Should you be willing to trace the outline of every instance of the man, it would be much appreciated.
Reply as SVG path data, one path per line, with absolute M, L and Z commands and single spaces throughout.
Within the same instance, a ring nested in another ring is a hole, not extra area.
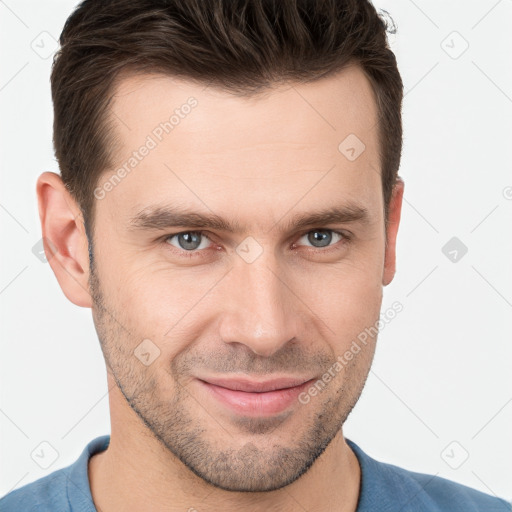
M 52 73 L 52 93 L 55 111 L 54 144 L 62 175 L 43 173 L 36 186 L 46 251 L 63 292 L 76 306 L 90 307 L 107 366 L 112 434 L 92 440 L 76 463 L 15 491 L 0 501 L 1 510 L 197 511 L 510 511 L 507 502 L 450 481 L 377 462 L 343 436 L 343 425 L 360 396 L 373 359 L 383 288 L 392 281 L 395 270 L 395 251 L 404 184 L 398 176 L 402 139 L 401 114 L 402 84 L 394 56 L 386 44 L 385 25 L 367 1 L 281 1 L 120 0 L 108 2 L 84 0 L 66 22 Z

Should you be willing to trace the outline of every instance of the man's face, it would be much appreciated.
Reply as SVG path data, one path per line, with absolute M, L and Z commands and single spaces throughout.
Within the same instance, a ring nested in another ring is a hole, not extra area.
M 113 109 L 119 146 L 115 156 L 116 167 L 99 178 L 94 236 L 94 274 L 91 278 L 94 318 L 108 368 L 127 401 L 119 405 L 141 418 L 140 431 L 149 429 L 169 451 L 203 479 L 226 490 L 267 491 L 289 484 L 303 474 L 338 433 L 360 395 L 372 361 L 376 340 L 371 340 L 341 369 L 334 364 L 361 332 L 378 321 L 385 275 L 385 234 L 377 134 L 377 112 L 370 85 L 360 69 L 353 67 L 334 77 L 311 84 L 281 87 L 259 98 L 241 99 L 219 90 L 161 76 L 126 77 L 117 88 Z M 234 229 L 172 220 L 167 209 L 222 219 Z M 310 381 L 287 392 L 247 392 L 247 382 L 267 383 L 280 378 L 296 379 L 272 383 L 276 388 Z M 297 218 L 336 209 L 344 215 L 296 226 Z M 315 397 L 307 390 L 330 369 L 333 377 Z M 127 171 L 112 181 L 114 171 L 128 162 Z M 179 110 L 170 127 L 166 123 L 175 109 Z

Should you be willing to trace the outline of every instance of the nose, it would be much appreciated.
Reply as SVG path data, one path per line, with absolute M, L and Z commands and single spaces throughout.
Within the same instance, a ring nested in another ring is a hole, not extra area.
M 227 295 L 222 307 L 222 319 L 220 323 L 220 338 L 227 343 L 239 343 L 247 346 L 256 354 L 266 357 L 270 357 L 285 345 L 299 335 L 301 318 L 300 303 L 291 290 L 284 274 L 280 271 L 273 258 L 265 258 L 262 256 L 250 264 L 240 260 L 231 271 L 229 278 L 224 284 Z

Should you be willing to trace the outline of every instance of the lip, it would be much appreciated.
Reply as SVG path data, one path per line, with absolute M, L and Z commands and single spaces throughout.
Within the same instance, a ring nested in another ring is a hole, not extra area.
M 197 379 L 198 383 L 208 395 L 232 411 L 240 415 L 256 417 L 269 416 L 283 412 L 290 407 L 293 403 L 298 401 L 298 395 L 315 380 L 293 377 L 280 377 L 264 381 L 260 381 L 244 378 L 217 378 Z

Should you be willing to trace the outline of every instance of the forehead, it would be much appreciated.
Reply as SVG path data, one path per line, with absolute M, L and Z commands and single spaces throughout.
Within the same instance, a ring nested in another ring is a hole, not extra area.
M 334 205 L 360 200 L 366 209 L 381 208 L 378 197 L 381 193 L 376 104 L 370 83 L 359 66 L 352 66 L 335 75 L 309 84 L 292 83 L 273 88 L 253 97 L 238 97 L 214 87 L 162 75 L 134 75 L 123 78 L 116 87 L 111 114 L 118 146 L 114 156 L 115 166 L 104 173 L 99 182 L 99 186 L 110 180 L 113 184 L 100 208 L 112 207 L 129 215 L 152 205 L 179 202 L 181 206 L 206 208 L 217 213 L 228 208 L 240 215 L 270 213 L 278 217 L 299 201 L 305 206 L 327 201 Z

